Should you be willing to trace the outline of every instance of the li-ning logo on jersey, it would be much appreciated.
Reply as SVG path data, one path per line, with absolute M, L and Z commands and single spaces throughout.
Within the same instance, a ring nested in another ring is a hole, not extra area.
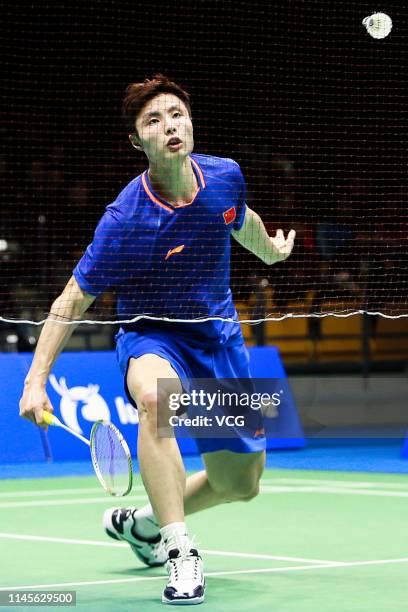
M 231 223 L 235 220 L 236 216 L 236 209 L 235 207 L 231 207 L 223 213 L 224 221 L 227 225 Z
M 186 245 L 181 245 L 169 250 L 165 258 L 165 260 L 167 260 L 174 254 L 182 252 L 185 246 Z

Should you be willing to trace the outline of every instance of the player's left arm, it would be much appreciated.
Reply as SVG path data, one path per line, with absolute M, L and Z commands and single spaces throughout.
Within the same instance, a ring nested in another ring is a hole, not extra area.
M 248 207 L 246 209 L 244 223 L 239 231 L 232 230 L 232 234 L 236 241 L 250 251 L 268 265 L 280 262 L 288 258 L 292 251 L 296 234 L 295 230 L 290 230 L 286 239 L 282 230 L 278 229 L 274 237 L 269 236 L 261 219 L 257 213 Z

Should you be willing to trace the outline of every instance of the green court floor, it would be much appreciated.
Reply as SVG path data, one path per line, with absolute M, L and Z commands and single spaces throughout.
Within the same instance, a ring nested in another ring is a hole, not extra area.
M 408 608 L 407 578 L 408 562 L 408 478 L 402 475 L 282 470 L 269 470 L 264 473 L 260 496 L 248 503 L 226 504 L 187 518 L 190 533 L 195 535 L 204 560 L 207 577 L 207 597 L 202 607 L 212 612 L 245 611 L 303 612 L 402 611 Z M 76 590 L 77 606 L 69 609 L 100 612 L 162 610 L 161 593 L 166 578 L 162 568 L 151 569 L 141 566 L 127 545 L 106 538 L 100 525 L 104 508 L 122 504 L 140 506 L 146 502 L 146 496 L 138 476 L 131 496 L 118 501 L 106 495 L 93 477 L 27 480 L 3 480 L 0 484 L 0 589 Z

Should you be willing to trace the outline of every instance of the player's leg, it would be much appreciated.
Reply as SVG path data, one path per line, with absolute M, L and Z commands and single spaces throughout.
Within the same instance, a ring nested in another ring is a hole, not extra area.
M 161 527 L 171 523 L 184 521 L 184 511 L 183 500 L 185 488 L 185 471 L 177 443 L 175 437 L 159 437 L 157 431 L 157 413 L 161 403 L 165 406 L 167 397 L 157 397 L 157 379 L 174 379 L 180 393 L 183 389 L 178 379 L 178 375 L 167 360 L 154 354 L 145 354 L 140 357 L 130 359 L 127 376 L 127 387 L 132 398 L 138 407 L 139 421 L 138 446 L 138 457 L 141 475 L 157 520 Z
M 114 539 L 127 541 L 138 558 L 144 563 L 150 566 L 163 565 L 167 559 L 167 552 L 159 528 L 175 524 L 181 532 L 184 524 L 183 497 L 185 482 L 185 474 L 178 447 L 173 438 L 158 438 L 157 433 L 156 413 L 157 409 L 157 378 L 173 379 L 176 387 L 181 386 L 176 372 L 167 360 L 154 354 L 146 353 L 139 357 L 128 359 L 128 366 L 126 372 L 126 380 L 127 394 L 134 405 L 138 406 L 139 420 L 138 457 L 143 481 L 151 503 L 139 510 L 133 507 L 122 508 L 118 507 L 106 509 L 103 518 L 103 523 L 106 534 Z
M 259 491 L 259 481 L 263 471 L 265 462 L 265 452 L 237 453 L 225 450 L 202 454 L 206 469 L 195 473 L 187 478 L 184 496 L 184 514 L 188 515 L 221 504 L 234 501 L 248 501 L 257 495 Z M 146 507 L 136 512 L 136 518 L 143 519 L 142 527 L 145 533 L 154 535 L 153 512 L 151 507 Z
M 221 495 L 229 501 L 248 501 L 254 498 L 259 492 L 259 484 L 264 468 L 266 455 L 264 450 L 256 452 L 239 453 L 228 450 L 222 450 L 203 454 L 203 458 L 206 468 L 207 475 L 210 486 L 216 492 Z
M 153 354 L 145 354 L 138 358 L 131 358 L 127 375 L 127 387 L 132 398 L 138 407 L 139 419 L 138 456 L 141 474 L 156 518 L 161 528 L 160 532 L 168 555 L 167 566 L 169 578 L 161 600 L 166 603 L 199 603 L 203 601 L 205 585 L 201 558 L 189 538 L 184 521 L 185 470 L 175 437 L 159 437 L 157 429 L 157 415 L 159 410 L 167 410 L 168 402 L 168 395 L 163 391 L 162 397 L 158 396 L 157 379 L 175 379 L 176 385 L 171 392 L 182 393 L 182 386 L 175 371 L 167 360 Z
M 265 451 L 246 453 L 238 453 L 226 450 L 221 450 L 203 454 L 203 458 L 206 469 L 195 473 L 187 478 L 184 496 L 184 514 L 189 515 L 217 505 L 235 501 L 249 501 L 259 493 L 259 483 L 265 464 Z M 144 537 L 154 540 L 155 536 L 159 533 L 159 527 L 154 515 L 152 506 L 148 505 L 139 510 L 132 509 L 131 525 L 137 525 Z M 143 553 L 147 559 L 141 559 L 150 565 L 161 564 L 164 558 L 159 548 L 153 547 L 150 551 L 147 544 Z
M 220 450 L 202 454 L 206 469 L 188 477 L 184 501 L 184 509 L 186 515 L 223 503 L 235 501 L 248 501 L 257 495 L 259 491 L 259 483 L 265 464 L 265 451 L 242 453 L 233 452 L 228 450 Z

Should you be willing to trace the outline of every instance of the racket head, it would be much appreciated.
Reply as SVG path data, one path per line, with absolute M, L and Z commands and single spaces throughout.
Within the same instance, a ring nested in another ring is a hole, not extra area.
M 98 479 L 102 486 L 110 495 L 119 497 L 127 495 L 131 491 L 133 480 L 133 469 L 130 451 L 126 441 L 119 430 L 111 422 L 104 420 L 99 420 L 94 423 L 91 431 L 90 440 L 90 449 L 93 466 Z

